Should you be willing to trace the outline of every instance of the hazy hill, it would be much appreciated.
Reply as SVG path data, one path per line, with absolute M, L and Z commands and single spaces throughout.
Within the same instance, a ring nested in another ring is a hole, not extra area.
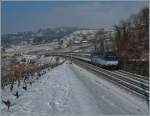
M 11 45 L 26 44 L 38 44 L 50 42 L 56 40 L 56 41 L 61 39 L 63 37 L 68 35 L 73 32 L 77 30 L 81 30 L 79 28 L 63 27 L 57 27 L 59 28 L 55 28 L 39 29 L 38 31 L 34 32 L 31 31 L 27 32 L 19 32 L 15 34 L 6 34 L 1 36 L 1 40 L 3 48 L 4 47 L 10 47 Z

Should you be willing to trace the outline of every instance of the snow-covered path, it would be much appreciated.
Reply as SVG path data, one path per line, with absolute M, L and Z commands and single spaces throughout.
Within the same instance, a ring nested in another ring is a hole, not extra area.
M 6 114 L 10 113 L 31 114 L 31 113 L 36 114 L 62 114 L 114 114 L 112 115 L 119 114 L 148 114 L 148 110 L 146 102 L 134 97 L 123 91 L 122 91 L 114 85 L 104 80 L 99 78 L 93 74 L 85 70 L 74 64 L 70 64 L 64 63 L 64 64 L 57 67 L 51 70 L 40 78 L 37 82 L 33 83 L 27 91 L 22 92 L 23 94 L 21 95 L 19 99 L 13 98 L 14 103 L 15 104 L 10 107 L 10 111 L 7 111 L 7 108 L 3 106 L 2 109 L 2 113 Z M 5 91 L 2 91 L 2 96 L 4 96 Z

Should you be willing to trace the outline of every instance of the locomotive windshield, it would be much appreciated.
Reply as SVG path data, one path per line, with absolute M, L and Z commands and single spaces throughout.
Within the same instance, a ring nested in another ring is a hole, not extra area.
M 108 61 L 113 61 L 117 60 L 117 56 L 114 54 L 116 53 L 110 52 L 104 54 L 104 59 Z
M 106 56 L 103 58 L 107 61 L 116 61 L 117 59 L 117 57 L 115 56 Z
M 116 57 L 115 53 L 111 52 L 107 52 L 103 53 L 93 53 L 91 54 L 91 58 L 94 57 L 100 58 L 105 60 L 108 61 L 116 61 L 117 59 L 117 55 Z

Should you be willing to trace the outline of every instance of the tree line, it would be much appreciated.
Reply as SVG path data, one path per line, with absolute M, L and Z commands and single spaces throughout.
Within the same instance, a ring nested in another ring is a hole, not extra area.
M 128 19 L 120 21 L 120 23 L 113 26 L 115 33 L 115 48 L 117 53 L 119 57 L 122 57 L 128 59 L 139 59 L 141 56 L 143 52 L 148 52 L 149 42 L 149 9 L 148 7 L 144 7 L 139 13 L 131 15 Z

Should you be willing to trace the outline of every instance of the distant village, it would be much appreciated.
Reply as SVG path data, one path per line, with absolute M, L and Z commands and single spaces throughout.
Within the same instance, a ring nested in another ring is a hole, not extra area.
M 11 46 L 9 47 L 4 46 L 6 45 L 2 45 L 2 74 L 4 75 L 16 65 L 22 64 L 27 65 L 34 64 L 38 65 L 42 65 L 50 62 L 49 58 L 45 56 L 47 55 L 45 54 L 55 51 L 60 52 L 79 51 L 77 52 L 85 51 L 90 52 L 96 50 L 97 47 L 98 49 L 98 46 L 94 46 L 96 39 L 96 34 L 98 31 L 102 31 L 105 32 L 104 37 L 102 38 L 106 38 L 104 40 L 105 47 L 104 49 L 108 51 L 108 50 L 112 50 L 113 43 L 111 37 L 112 39 L 113 34 L 114 34 L 112 30 L 108 30 L 100 29 L 99 30 L 93 29 L 95 30 L 89 29 L 85 30 L 81 29 L 83 30 L 75 30 L 74 32 L 67 34 L 63 37 L 60 39 L 54 39 L 51 41 L 47 43 L 43 43 L 43 42 L 36 44 L 32 44 L 33 42 L 29 38 L 30 42 L 26 41 L 22 41 L 15 45 L 11 44 Z M 43 34 L 37 34 L 38 36 L 40 35 L 41 36 Z M 82 48 L 82 49 L 79 48 L 83 47 Z M 44 36 L 43 39 L 44 41 Z

